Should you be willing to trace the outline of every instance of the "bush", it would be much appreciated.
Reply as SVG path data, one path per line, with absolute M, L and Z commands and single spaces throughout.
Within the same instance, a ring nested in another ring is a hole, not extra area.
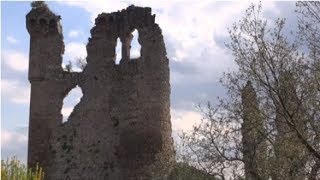
M 4 180 L 43 180 L 44 178 L 44 173 L 41 167 L 37 166 L 34 172 L 33 170 L 29 169 L 15 157 L 12 157 L 9 161 L 9 157 L 6 161 L 2 160 L 1 163 L 1 179 Z

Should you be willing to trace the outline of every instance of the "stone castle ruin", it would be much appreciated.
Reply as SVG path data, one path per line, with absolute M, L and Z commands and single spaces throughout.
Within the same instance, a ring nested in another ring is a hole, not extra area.
M 26 23 L 30 38 L 29 80 L 31 84 L 30 119 L 29 129 L 28 162 L 28 167 L 35 167 L 37 163 L 45 170 L 45 179 L 54 180 L 72 179 L 119 180 L 165 178 L 170 171 L 174 158 L 173 140 L 171 136 L 169 66 L 161 30 L 155 22 L 155 15 L 151 15 L 151 8 L 131 6 L 119 12 L 98 14 L 87 45 L 87 65 L 82 72 L 70 72 L 63 70 L 61 65 L 64 46 L 60 16 L 56 15 L 46 7 L 35 7 L 26 15 Z M 76 85 L 82 89 L 83 96 L 72 112 L 67 122 L 63 122 L 63 117 L 61 113 L 64 98 Z M 141 45 L 141 58 L 130 59 L 130 52 L 132 33 L 136 29 L 139 34 L 138 40 Z M 117 37 L 122 41 L 122 58 L 119 64 L 115 64 Z

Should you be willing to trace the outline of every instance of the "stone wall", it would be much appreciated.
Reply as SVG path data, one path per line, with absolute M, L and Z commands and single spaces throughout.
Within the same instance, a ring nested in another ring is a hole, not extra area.
M 173 141 L 171 135 L 169 67 L 164 43 L 160 28 L 155 22 L 155 15 L 150 14 L 152 9 L 132 6 L 127 9 L 112 13 L 105 13 L 99 14 L 91 31 L 91 36 L 87 45 L 87 65 L 81 73 L 63 71 L 61 66 L 64 47 L 60 18 L 45 7 L 34 8 L 27 14 L 26 19 L 27 28 L 31 38 L 30 45 L 29 79 L 31 83 L 30 117 L 28 155 L 28 166 L 33 167 L 38 163 L 45 169 L 46 179 L 104 179 L 108 180 L 149 179 L 156 177 L 165 177 L 169 172 L 174 161 Z M 69 117 L 68 121 L 63 123 L 61 112 L 64 97 L 77 85 L 82 89 L 83 96 Z M 139 34 L 138 40 L 141 45 L 141 57 L 136 59 L 130 59 L 130 52 L 132 33 L 136 29 Z M 115 64 L 117 37 L 122 41 L 122 58 L 119 64 Z

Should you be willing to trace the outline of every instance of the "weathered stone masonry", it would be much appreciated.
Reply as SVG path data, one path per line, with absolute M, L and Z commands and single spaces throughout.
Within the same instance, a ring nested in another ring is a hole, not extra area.
M 102 13 L 96 18 L 87 47 L 87 65 L 81 73 L 63 71 L 61 66 L 64 49 L 64 45 L 60 18 L 45 7 L 34 8 L 27 14 L 26 19 L 27 28 L 31 38 L 30 45 L 29 80 L 31 84 L 30 118 L 28 154 L 28 166 L 33 168 L 37 162 L 45 169 L 46 179 L 96 179 L 116 180 L 139 179 L 151 179 L 151 177 L 164 177 L 169 173 L 174 157 L 173 141 L 171 135 L 169 67 L 164 43 L 160 27 L 154 22 L 155 17 L 149 8 L 130 6 L 127 9 L 112 13 Z M 76 105 L 67 122 L 63 123 L 61 112 L 64 97 L 78 84 L 83 93 L 80 103 Z M 141 47 L 141 57 L 136 59 L 130 59 L 130 46 L 134 29 L 138 30 Z M 115 65 L 115 50 L 118 36 L 122 43 L 122 58 L 119 65 Z

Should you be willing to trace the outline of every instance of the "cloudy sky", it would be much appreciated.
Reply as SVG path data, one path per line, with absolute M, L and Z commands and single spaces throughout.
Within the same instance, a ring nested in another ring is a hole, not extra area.
M 247 1 L 177 0 L 128 0 L 118 1 L 103 0 L 105 1 L 77 1 L 58 2 L 54 1 L 47 2 L 49 7 L 54 13 L 61 15 L 65 43 L 66 47 L 62 66 L 78 57 L 86 57 L 85 46 L 95 18 L 100 12 L 111 12 L 123 9 L 132 4 L 139 6 L 149 6 L 156 15 L 156 21 L 162 29 L 170 65 L 171 75 L 170 79 L 171 85 L 171 114 L 174 133 L 190 130 L 193 124 L 199 122 L 201 116 L 195 107 L 198 103 L 215 100 L 217 96 L 224 96 L 224 91 L 218 81 L 224 71 L 230 71 L 235 67 L 231 53 L 224 45 L 229 41 L 228 29 L 244 15 L 245 10 L 252 3 Z M 21 160 L 26 161 L 30 89 L 30 85 L 27 78 L 28 68 L 29 35 L 26 29 L 25 16 L 30 10 L 30 2 L 1 2 L 1 151 L 2 160 L 8 156 L 17 155 Z M 278 17 L 284 17 L 291 26 L 295 23 L 294 2 L 269 2 L 263 2 L 263 17 L 271 23 Z M 64 102 L 62 113 L 66 119 L 81 96 L 81 90 L 75 88 Z M 134 41 L 132 51 L 135 56 L 139 56 L 139 44 Z M 138 34 L 134 34 L 136 39 Z

